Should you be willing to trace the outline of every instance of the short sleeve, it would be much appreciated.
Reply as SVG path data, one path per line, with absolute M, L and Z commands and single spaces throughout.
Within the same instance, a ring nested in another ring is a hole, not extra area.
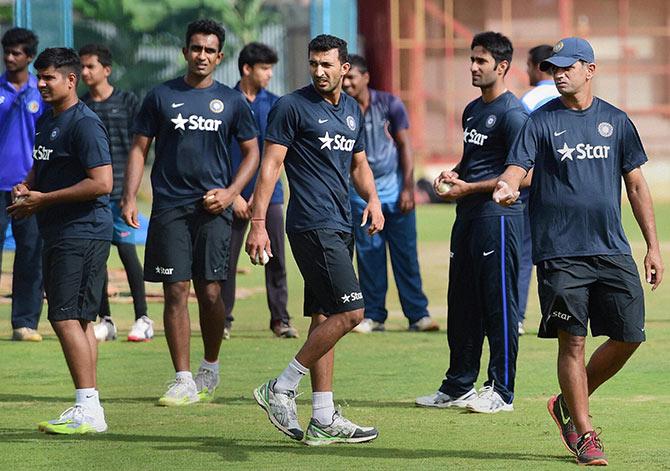
M 628 173 L 644 164 L 648 160 L 638 133 L 632 121 L 627 117 L 624 124 L 624 128 L 621 137 L 621 148 L 623 153 L 622 158 L 622 173 Z
M 268 116 L 268 125 L 265 140 L 289 147 L 295 138 L 299 125 L 299 116 L 289 96 L 286 96 L 279 99 L 271 109 Z
M 504 126 L 505 130 L 506 147 L 508 151 L 521 131 L 528 118 L 528 114 L 521 108 L 515 108 L 506 113 Z
M 402 101 L 398 97 L 392 96 L 389 105 L 389 111 L 388 118 L 390 126 L 390 130 L 391 134 L 394 134 L 401 130 L 409 129 L 409 121 L 406 109 Z
M 140 134 L 147 137 L 153 137 L 157 134 L 160 123 L 159 105 L 155 90 L 151 90 L 146 96 L 134 121 L 133 129 L 132 130 L 134 134 Z
M 357 117 L 357 121 L 359 124 L 358 134 L 353 148 L 353 152 L 356 153 L 360 152 L 365 151 L 366 147 L 365 132 L 364 119 L 360 110 L 358 104 L 356 104 Z
M 85 117 L 77 122 L 71 139 L 72 152 L 79 160 L 84 167 L 88 169 L 106 165 L 111 165 L 110 144 L 109 138 L 106 129 L 100 120 L 89 117 Z
M 240 142 L 246 141 L 258 137 L 258 129 L 250 106 L 240 93 L 236 103 L 236 120 L 234 132 L 236 139 Z
M 527 118 L 511 147 L 508 153 L 506 161 L 506 166 L 512 165 L 521 167 L 529 171 L 535 164 L 535 157 L 539 148 L 539 137 L 536 124 L 532 118 Z

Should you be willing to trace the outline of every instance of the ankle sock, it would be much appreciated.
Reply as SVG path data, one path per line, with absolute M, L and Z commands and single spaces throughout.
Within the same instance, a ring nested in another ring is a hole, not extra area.
M 326 392 L 313 392 L 312 397 L 312 417 L 322 424 L 327 425 L 331 424 L 333 420 L 333 415 L 335 411 L 333 399 L 333 394 L 330 390 Z
M 297 388 L 301 379 L 307 374 L 309 370 L 301 364 L 294 358 L 288 365 L 278 378 L 274 386 L 274 390 L 278 392 L 295 391 Z

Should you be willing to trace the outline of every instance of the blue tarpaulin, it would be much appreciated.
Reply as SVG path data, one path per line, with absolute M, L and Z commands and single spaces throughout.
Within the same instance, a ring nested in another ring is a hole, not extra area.
M 148 219 L 145 215 L 139 214 L 140 228 L 137 233 L 135 239 L 137 245 L 145 245 L 147 235 Z M 7 229 L 6 236 L 4 246 L 4 250 L 15 250 L 15 242 L 12 234 L 11 223 Z

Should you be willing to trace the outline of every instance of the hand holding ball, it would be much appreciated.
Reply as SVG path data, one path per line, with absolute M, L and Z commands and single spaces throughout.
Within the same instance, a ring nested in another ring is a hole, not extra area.
M 437 189 L 437 194 L 440 195 L 446 195 L 450 191 L 453 186 L 453 184 L 445 181 L 443 180 L 438 184 Z
M 258 252 L 256 257 L 252 259 L 252 263 L 255 265 L 260 265 L 264 266 L 265 265 L 269 262 L 270 258 L 266 251 L 263 248 L 262 255 L 259 260 L 258 254 Z
M 13 204 L 17 205 L 21 205 L 22 204 L 28 199 L 28 195 L 17 195 L 13 200 Z

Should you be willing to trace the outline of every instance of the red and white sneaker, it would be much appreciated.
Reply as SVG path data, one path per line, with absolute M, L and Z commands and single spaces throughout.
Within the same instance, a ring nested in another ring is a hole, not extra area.
M 585 433 L 579 437 L 577 444 L 576 462 L 580 465 L 586 465 L 607 466 L 608 464 L 607 458 L 604 452 L 604 448 L 599 438 L 599 434 L 594 431 L 590 431 Z
M 145 315 L 135 321 L 128 335 L 128 341 L 133 342 L 145 342 L 150 340 L 154 337 L 153 321 Z

